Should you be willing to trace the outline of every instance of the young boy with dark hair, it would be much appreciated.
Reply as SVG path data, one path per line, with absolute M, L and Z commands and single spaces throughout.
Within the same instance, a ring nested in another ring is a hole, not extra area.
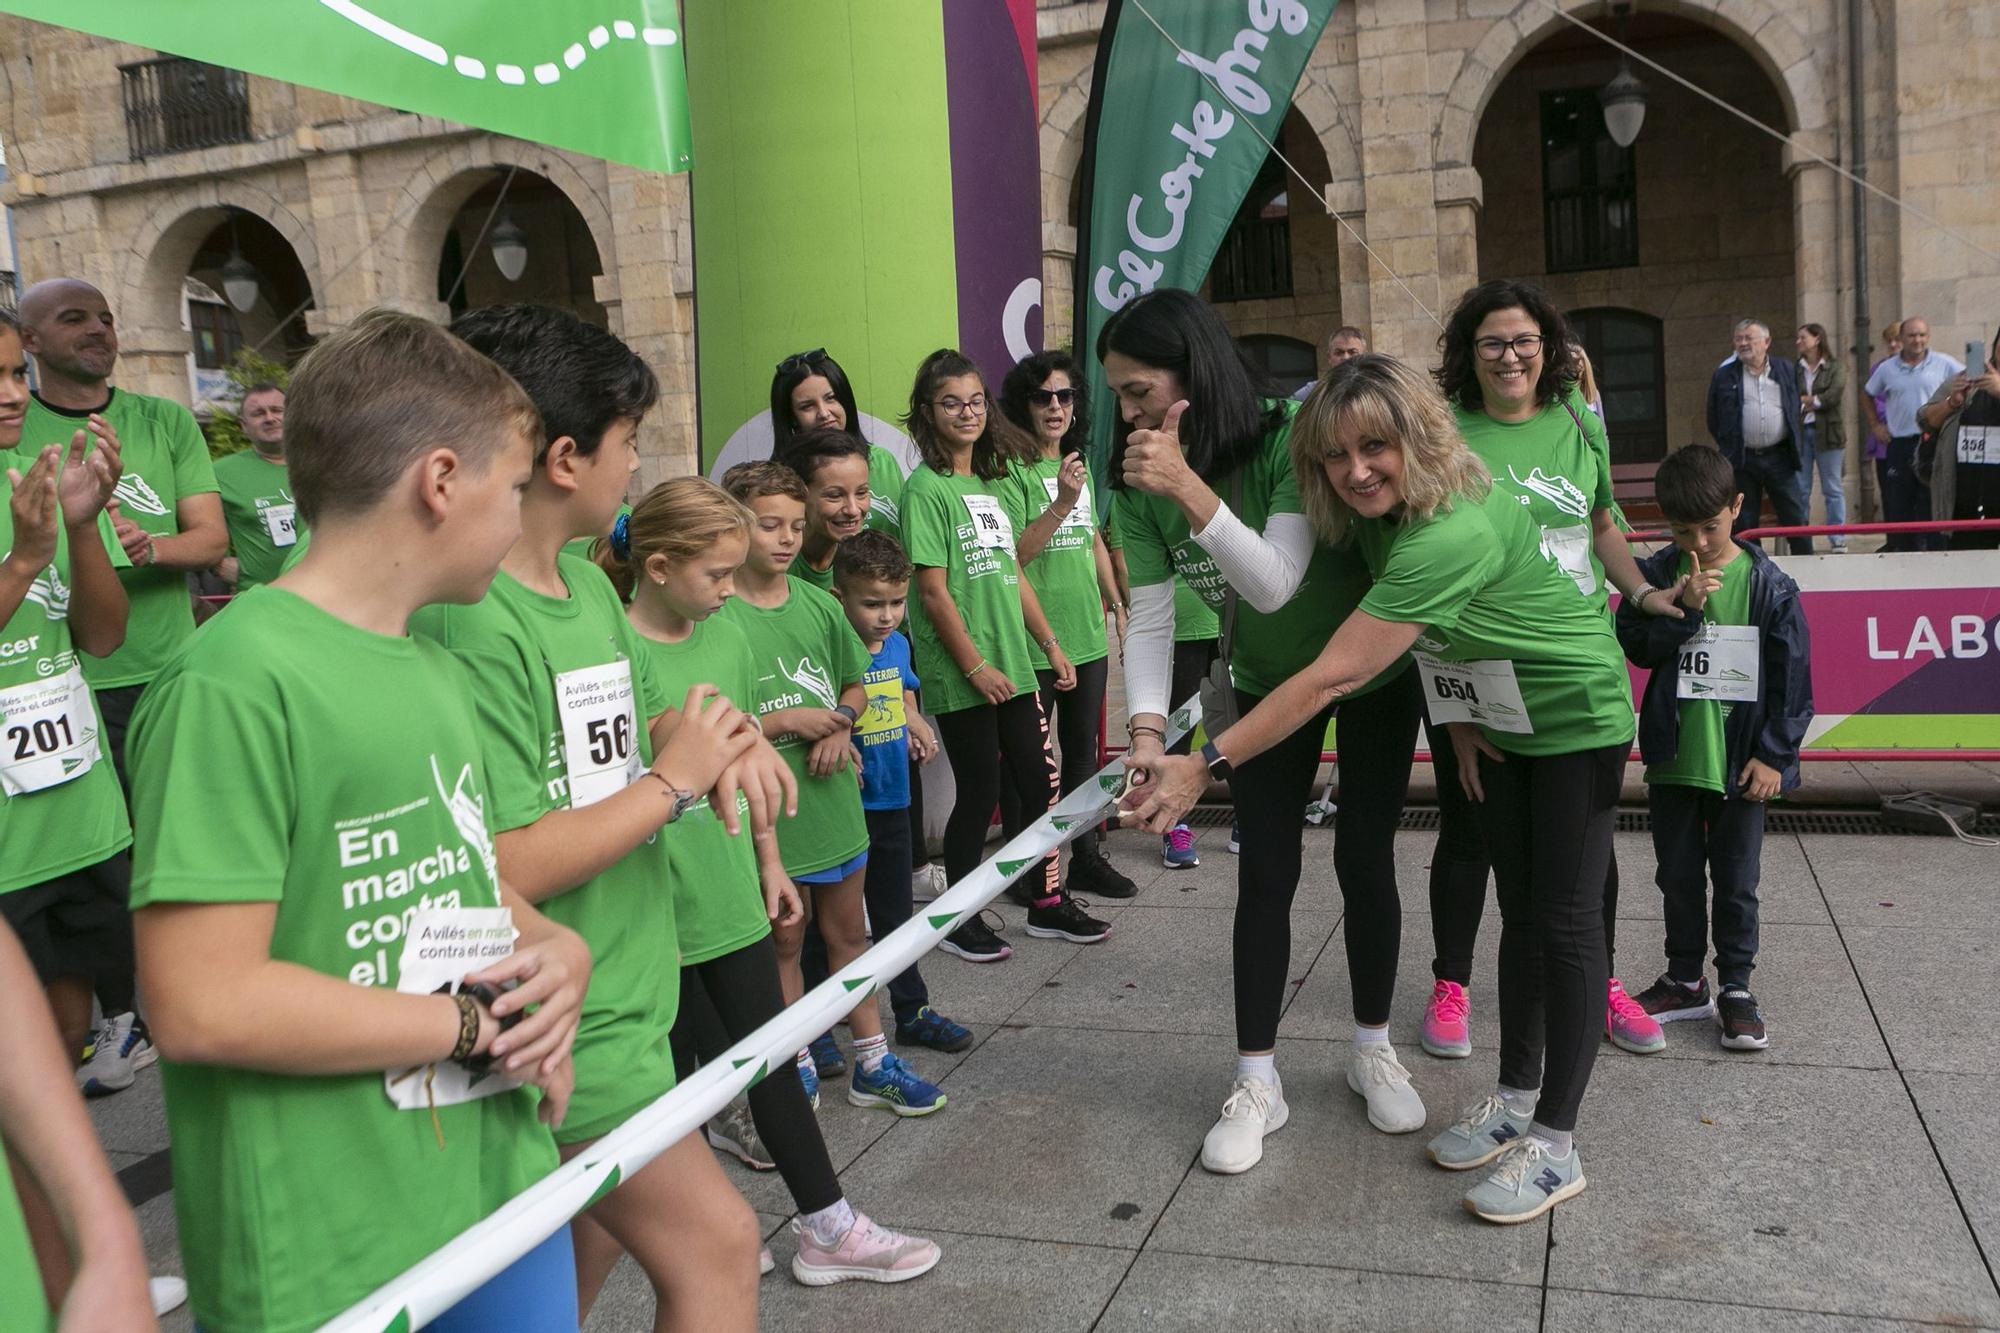
M 546 919 L 500 879 L 486 813 L 487 773 L 471 678 L 442 649 L 408 635 L 411 614 L 430 603 L 477 601 L 520 531 L 520 502 L 541 428 L 533 405 L 505 372 L 435 326 L 409 315 L 376 310 L 322 341 L 301 363 L 288 407 L 289 456 L 296 501 L 316 540 L 295 569 L 239 598 L 157 676 L 136 711 L 131 734 L 136 858 L 133 891 L 138 967 L 163 1065 L 179 1232 L 197 1323 L 212 1333 L 314 1329 L 502 1205 L 557 1164 L 547 1123 L 562 1123 L 572 1083 L 570 1048 L 592 961 L 577 934 Z M 575 1331 L 578 1310 L 568 1235 L 562 1229 L 429 1327 Z
M 1686 617 L 1645 616 L 1628 602 L 1616 613 L 1616 632 L 1629 660 L 1650 671 L 1638 725 L 1666 926 L 1667 972 L 1634 999 L 1659 1022 L 1716 1016 L 1725 1050 L 1762 1050 L 1769 1044 L 1763 1018 L 1748 985 L 1758 947 L 1758 884 L 1766 802 L 1799 783 L 1799 750 L 1813 714 L 1807 628 L 1795 582 L 1755 545 L 1736 541 L 1730 534 L 1743 502 L 1732 465 L 1715 448 L 1694 444 L 1670 454 L 1655 475 L 1655 493 L 1675 543 L 1639 563 L 1647 584 L 1673 589 Z M 1708 881 L 1713 880 L 1713 942 L 1720 994 L 1712 999 L 1703 969 L 1710 930 Z
M 862 802 L 870 841 L 870 859 L 864 882 L 864 898 L 876 940 L 907 923 L 913 911 L 912 883 L 902 868 L 909 860 L 912 762 L 928 763 L 938 754 L 938 742 L 921 715 L 910 644 L 898 631 L 906 613 L 912 566 L 899 544 L 885 533 L 869 529 L 841 542 L 833 563 L 834 591 L 850 624 L 871 656 L 863 680 L 867 703 L 853 734 L 862 758 Z M 887 985 L 899 1041 L 954 1053 L 972 1044 L 973 1032 L 931 1009 L 928 989 L 915 963 Z

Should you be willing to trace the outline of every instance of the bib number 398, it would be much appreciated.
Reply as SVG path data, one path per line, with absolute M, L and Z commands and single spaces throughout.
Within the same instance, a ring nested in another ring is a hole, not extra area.
M 74 779 L 89 771 L 101 756 L 98 721 L 92 698 L 79 668 L 73 668 L 64 675 L 17 686 L 0 692 L 0 790 L 10 797 L 42 790 Z
M 1532 735 L 1533 726 L 1521 695 L 1512 662 L 1505 660 L 1450 662 L 1420 651 L 1415 656 L 1424 680 L 1427 709 L 1432 723 L 1473 722 L 1496 731 Z
M 562 725 L 571 809 L 581 808 L 611 796 L 638 779 L 644 768 L 637 749 L 634 692 L 630 662 L 624 660 L 558 674 L 555 682 Z

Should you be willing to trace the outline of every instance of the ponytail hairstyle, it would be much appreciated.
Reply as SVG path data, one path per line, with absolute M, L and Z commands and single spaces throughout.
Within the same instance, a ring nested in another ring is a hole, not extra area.
M 591 549 L 592 560 L 606 572 L 623 600 L 631 601 L 642 569 L 651 557 L 659 554 L 675 565 L 700 556 L 719 540 L 732 534 L 748 537 L 755 520 L 747 508 L 714 483 L 697 476 L 684 476 L 659 484 L 634 505 L 629 515 L 621 516 L 609 537 L 596 540 Z
M 978 380 L 987 403 L 982 434 L 974 443 L 971 460 L 973 475 L 988 482 L 1005 476 L 1010 462 L 1035 460 L 1040 452 L 1032 437 L 1025 435 L 1002 415 L 1001 406 L 975 362 L 956 349 L 941 348 L 925 358 L 917 373 L 903 427 L 917 446 L 923 464 L 944 475 L 952 473 L 950 450 L 937 431 L 931 417 L 934 398 L 945 380 L 969 376 Z

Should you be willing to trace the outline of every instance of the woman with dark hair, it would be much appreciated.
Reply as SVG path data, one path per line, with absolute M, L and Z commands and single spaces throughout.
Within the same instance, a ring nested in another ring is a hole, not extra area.
M 1565 317 L 1541 289 L 1523 282 L 1491 280 L 1465 292 L 1440 339 L 1444 359 L 1435 374 L 1467 446 L 1487 464 L 1496 487 L 1517 499 L 1539 526 L 1541 554 L 1569 577 L 1579 594 L 1610 623 L 1609 586 L 1647 613 L 1680 617 L 1672 598 L 1645 584 L 1623 535 L 1612 493 L 1609 447 L 1603 424 L 1581 399 L 1575 384 L 1576 345 Z M 1430 896 L 1435 947 L 1433 992 L 1424 1017 L 1422 1045 L 1434 1057 L 1461 1058 L 1470 1055 L 1468 986 L 1486 892 L 1488 857 L 1471 801 L 1455 777 L 1458 766 L 1447 729 L 1426 725 L 1438 785 L 1440 832 L 1431 863 Z M 1666 1044 L 1658 1023 L 1625 993 L 1614 972 L 1607 984 L 1606 1034 L 1616 1045 L 1638 1053 L 1658 1052 Z M 1607 871 L 1603 911 L 1609 957 L 1618 882 L 1615 858 Z
M 1062 693 L 1047 659 L 1031 645 L 1042 709 L 1054 726 L 1061 750 L 1060 791 L 1065 794 L 1091 778 L 1096 771 L 1110 650 L 1105 624 L 1107 613 L 1116 617 L 1121 639 L 1126 617 L 1107 550 L 1095 519 L 1093 486 L 1083 452 L 1089 431 L 1082 379 L 1070 357 L 1062 351 L 1042 351 L 1015 365 L 1002 384 L 1001 408 L 1008 421 L 1039 446 L 1035 456 L 1012 464 L 1004 493 L 1010 521 L 1018 533 L 1018 556 L 1027 579 L 1076 670 L 1076 688 Z M 1073 842 L 1068 882 L 1105 898 L 1131 898 L 1138 888 L 1103 855 L 1094 829 Z
M 776 366 L 770 394 L 774 460 L 782 457 L 794 433 L 817 428 L 841 429 L 862 440 L 861 417 L 852 385 L 842 367 L 822 348 L 788 356 Z M 870 444 L 869 481 L 872 499 L 867 526 L 895 535 L 899 528 L 901 498 L 905 482 L 903 469 L 892 451 Z
M 1802 324 L 1796 335 L 1802 415 L 1809 468 L 1816 468 L 1827 524 L 1837 526 L 1847 522 L 1844 489 L 1845 429 L 1843 403 L 1845 375 L 1839 360 L 1831 355 L 1826 330 L 1819 323 Z M 1847 538 L 1837 534 L 1829 536 L 1832 553 L 1846 553 Z
M 1188 291 L 1161 288 L 1129 302 L 1105 324 L 1096 349 L 1118 403 L 1114 510 L 1132 585 L 1131 621 L 1125 656 L 1132 762 L 1141 767 L 1162 759 L 1175 655 L 1175 574 L 1221 615 L 1222 660 L 1204 693 L 1204 727 L 1212 736 L 1227 729 L 1229 708 L 1247 713 L 1277 686 L 1311 662 L 1368 592 L 1369 576 L 1358 554 L 1322 546 L 1303 510 L 1288 441 L 1299 404 L 1279 399 L 1239 349 L 1216 311 Z M 1406 792 L 1421 708 L 1417 681 L 1400 652 L 1335 711 L 1330 700 L 1293 719 L 1297 729 L 1230 775 L 1240 847 L 1232 949 L 1238 1056 L 1222 1114 L 1203 1142 L 1202 1164 L 1213 1173 L 1243 1173 L 1262 1159 L 1262 1140 L 1290 1117 L 1274 1061 L 1275 1038 L 1291 972 L 1290 912 L 1301 872 L 1301 832 L 1328 720 L 1334 719 L 1342 774 L 1334 860 L 1342 897 L 1356 1036 L 1344 1068 L 1348 1087 L 1366 1100 L 1368 1121 L 1384 1133 L 1408 1133 L 1424 1126 L 1425 1108 L 1387 1039 L 1401 929 L 1392 843 Z
M 904 424 L 922 457 L 904 492 L 903 533 L 918 588 L 909 613 L 917 670 L 958 790 L 943 838 L 947 875 L 954 884 L 976 869 L 1003 781 L 1013 786 L 1018 803 L 1002 825 L 1009 839 L 1046 812 L 1055 800 L 1056 774 L 1049 747 L 1048 724 L 1037 694 L 1031 644 L 1039 645 L 1060 692 L 1075 688 L 1075 672 L 1016 559 L 1015 534 L 1004 503 L 1010 463 L 1028 456 L 1031 446 L 992 409 L 984 379 L 974 363 L 954 349 L 941 349 L 927 357 L 918 371 Z M 1026 930 L 1033 936 L 1089 944 L 1106 939 L 1111 927 L 1087 915 L 1063 888 L 1053 853 L 1025 877 L 1032 890 Z M 1001 962 L 1012 950 L 977 916 L 956 928 L 939 947 L 973 962 Z

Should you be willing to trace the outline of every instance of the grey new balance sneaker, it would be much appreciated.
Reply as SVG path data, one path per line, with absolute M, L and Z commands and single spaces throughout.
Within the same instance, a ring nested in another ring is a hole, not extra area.
M 1433 1138 L 1426 1147 L 1432 1162 L 1448 1170 L 1469 1170 L 1485 1165 L 1526 1135 L 1533 1116 L 1513 1112 L 1497 1094 L 1490 1094 L 1467 1111 L 1462 1119 Z
M 1586 1186 L 1579 1151 L 1573 1146 L 1566 1157 L 1556 1158 L 1541 1139 L 1527 1135 L 1505 1153 L 1495 1170 L 1466 1194 L 1463 1201 L 1465 1209 L 1485 1221 L 1505 1225 L 1526 1222 L 1542 1215 L 1559 1203 L 1581 1192 Z

